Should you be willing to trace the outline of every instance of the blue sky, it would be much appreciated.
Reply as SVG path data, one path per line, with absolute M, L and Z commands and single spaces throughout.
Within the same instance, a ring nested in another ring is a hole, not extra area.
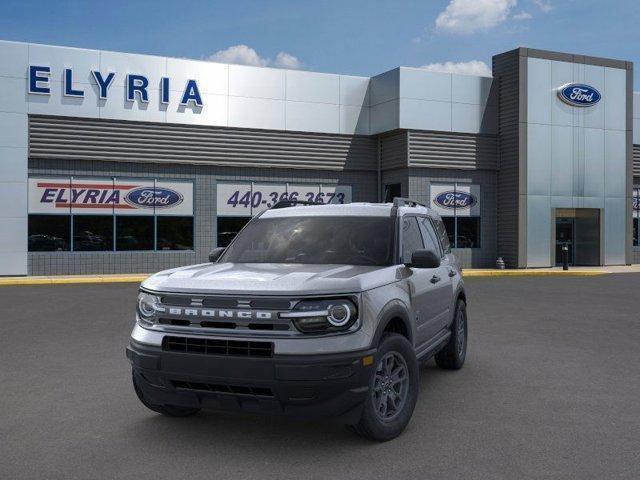
M 491 55 L 521 46 L 624 59 L 636 62 L 635 90 L 640 90 L 640 10 L 636 0 L 507 0 L 339 1 L 319 0 L 313 1 L 148 1 L 53 1 L 3 0 L 0 4 L 0 38 L 12 40 L 193 58 L 211 58 L 230 62 L 290 67 L 344 74 L 372 75 L 400 65 L 483 73 L 490 66 Z

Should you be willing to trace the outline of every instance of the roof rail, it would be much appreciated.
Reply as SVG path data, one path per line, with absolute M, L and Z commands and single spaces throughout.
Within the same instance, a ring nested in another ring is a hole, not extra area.
M 318 205 L 317 203 L 309 202 L 310 201 L 296 200 L 280 200 L 271 207 L 270 209 L 278 209 L 298 206 L 299 205 L 303 206 L 306 205 Z
M 400 197 L 395 197 L 393 200 L 393 207 L 407 206 L 411 207 L 422 206 L 426 208 L 428 208 L 429 207 L 425 204 L 408 198 Z

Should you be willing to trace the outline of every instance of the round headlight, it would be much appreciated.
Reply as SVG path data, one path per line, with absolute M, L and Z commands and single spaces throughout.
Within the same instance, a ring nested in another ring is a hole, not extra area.
M 348 323 L 351 318 L 351 310 L 347 303 L 342 303 L 344 304 L 329 305 L 327 309 L 328 311 L 327 319 L 331 325 L 338 327 L 344 326 Z
M 158 303 L 158 299 L 156 296 L 149 294 L 145 292 L 140 292 L 138 296 L 138 312 L 141 317 L 145 319 L 151 319 L 155 315 L 156 311 L 156 304 Z
M 344 332 L 350 330 L 358 321 L 358 314 L 357 307 L 351 299 L 347 298 L 338 298 L 334 299 L 325 299 L 303 300 L 296 304 L 291 312 L 283 312 L 279 314 L 280 318 L 286 318 L 291 319 L 296 329 L 304 333 L 321 333 Z

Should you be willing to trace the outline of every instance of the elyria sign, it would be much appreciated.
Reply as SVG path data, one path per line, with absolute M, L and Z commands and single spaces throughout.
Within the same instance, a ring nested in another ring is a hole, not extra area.
M 435 197 L 434 202 L 439 206 L 446 209 L 468 209 L 477 204 L 477 199 L 472 194 L 459 191 L 446 191 L 439 194 Z
M 569 105 L 579 107 L 588 107 L 593 106 L 599 102 L 601 98 L 600 92 L 595 88 L 585 84 L 573 83 L 569 83 L 558 88 L 557 92 L 558 96 L 561 100 Z
M 170 104 L 170 77 L 161 77 L 159 85 L 151 85 L 147 76 L 128 73 L 125 78 L 126 101 L 131 102 L 139 101 L 143 103 L 149 103 L 149 92 L 158 89 L 160 103 L 164 105 Z M 51 95 L 51 85 L 50 78 L 52 73 L 51 67 L 44 65 L 29 65 L 28 94 Z M 180 105 L 185 106 L 193 105 L 197 107 L 203 107 L 203 101 L 196 80 L 188 79 L 181 90 Z M 103 73 L 99 71 L 91 71 L 97 87 L 97 92 L 99 100 L 106 100 L 110 89 L 116 76 L 116 72 Z M 65 67 L 63 75 L 63 95 L 67 97 L 84 98 L 86 92 L 74 83 L 74 69 Z

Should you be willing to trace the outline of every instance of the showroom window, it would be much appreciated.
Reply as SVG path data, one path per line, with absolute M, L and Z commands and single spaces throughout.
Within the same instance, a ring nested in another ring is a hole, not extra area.
M 431 207 L 441 215 L 448 237 L 451 248 L 481 248 L 481 224 L 480 185 L 460 183 L 449 183 L 445 184 L 431 183 Z
M 192 250 L 194 242 L 194 220 L 192 216 L 179 216 L 175 217 L 161 216 L 156 218 L 157 224 L 157 250 Z
M 48 215 L 29 215 L 28 224 L 28 251 L 69 251 L 71 244 L 70 216 Z
M 30 177 L 29 182 L 29 200 L 28 247 L 30 252 L 57 251 L 96 252 L 116 251 L 193 250 L 194 235 L 193 206 L 193 183 L 186 181 L 164 181 L 148 179 L 54 177 Z
M 233 183 L 229 182 L 218 182 L 216 186 L 217 222 L 217 247 L 227 247 L 237 234 L 252 217 L 282 201 L 302 201 L 321 204 L 336 203 L 342 204 L 351 202 L 352 194 L 352 187 L 348 185 L 303 184 L 285 183 L 267 184 L 252 182 Z
M 113 217 L 104 215 L 73 215 L 73 251 L 108 251 L 113 250 Z

